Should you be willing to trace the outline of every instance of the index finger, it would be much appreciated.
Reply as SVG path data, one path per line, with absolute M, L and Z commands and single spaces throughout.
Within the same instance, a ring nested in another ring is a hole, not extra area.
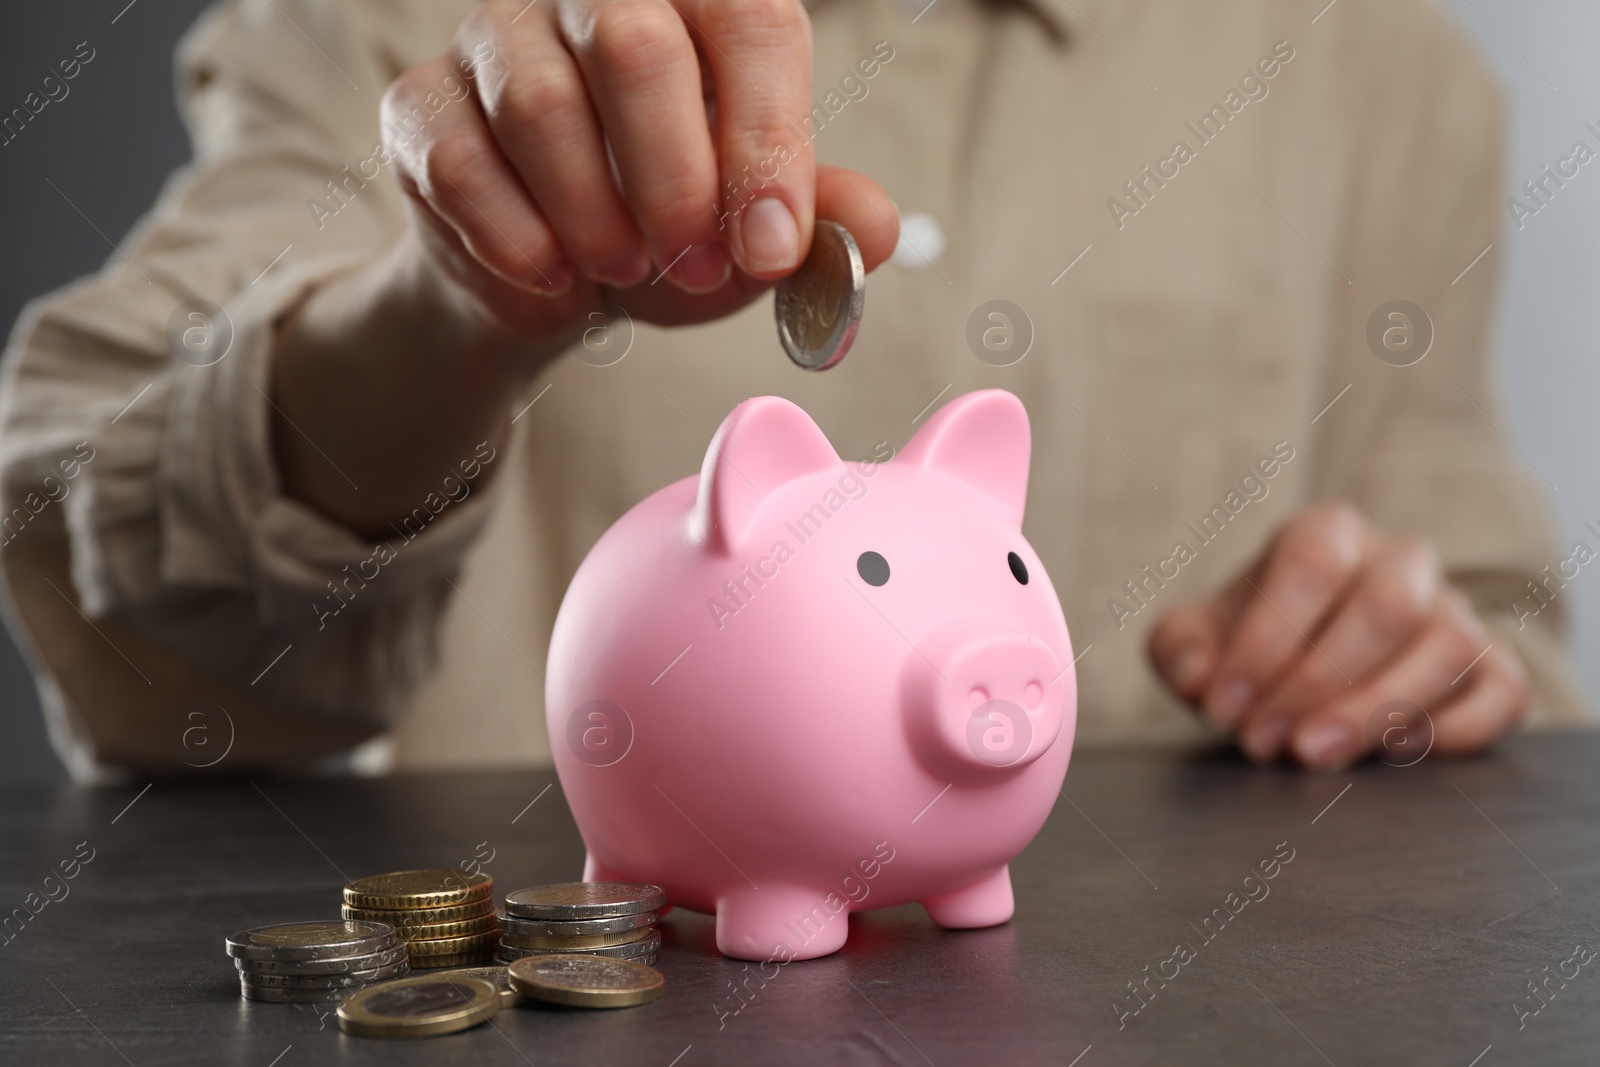
M 811 119 L 812 40 L 810 22 L 800 0 L 675 0 L 699 47 L 713 80 L 716 97 L 716 136 L 721 198 L 718 216 L 736 263 L 749 275 L 768 280 L 788 274 L 801 262 L 810 243 L 815 213 L 815 171 Z

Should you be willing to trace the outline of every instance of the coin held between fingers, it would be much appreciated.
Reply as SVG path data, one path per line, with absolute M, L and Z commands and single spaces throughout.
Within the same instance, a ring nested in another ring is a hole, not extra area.
M 816 221 L 811 248 L 802 266 L 779 283 L 775 292 L 774 310 L 780 342 L 791 360 L 802 369 L 823 370 L 836 365 L 848 351 L 856 335 L 864 309 L 865 267 L 859 248 L 847 229 L 834 221 Z

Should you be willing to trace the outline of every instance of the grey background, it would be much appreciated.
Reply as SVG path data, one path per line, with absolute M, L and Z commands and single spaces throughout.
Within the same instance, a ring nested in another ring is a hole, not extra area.
M 0 259 L 0 321 L 10 324 L 25 301 L 97 268 L 113 251 L 95 227 L 117 240 L 152 201 L 167 174 L 188 156 L 188 144 L 173 107 L 171 48 L 207 3 L 191 0 L 96 0 L 77 4 L 7 4 L 0 13 L 0 112 L 8 112 L 83 40 L 97 49 L 63 101 L 49 104 L 14 142 L 0 148 L 0 190 L 7 255 Z M 1537 467 L 1558 511 L 1564 543 L 1584 536 L 1583 522 L 1600 519 L 1600 471 L 1594 464 L 1592 398 L 1600 394 L 1600 361 L 1593 358 L 1600 315 L 1600 168 L 1600 159 L 1586 167 L 1521 230 L 1509 227 L 1498 249 L 1506 258 L 1498 340 L 1510 422 L 1500 427 Z M 1572 1 L 1534 3 L 1512 0 L 1454 0 L 1448 5 L 1491 62 L 1506 90 L 1510 135 L 1505 172 L 1511 189 L 1566 153 L 1579 137 L 1600 150 L 1600 138 L 1584 129 L 1586 120 L 1600 125 L 1600 67 L 1593 62 L 1592 46 L 1600 37 L 1600 7 Z M 49 749 L 27 668 L 7 639 L 0 637 L 0 783 L 59 779 L 63 772 Z M 1585 571 L 1562 595 L 1574 621 L 1574 647 L 1591 700 L 1600 689 L 1600 579 Z

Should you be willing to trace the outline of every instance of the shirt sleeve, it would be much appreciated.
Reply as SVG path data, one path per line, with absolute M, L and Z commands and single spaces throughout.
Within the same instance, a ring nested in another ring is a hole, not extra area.
M 1470 45 L 1432 4 L 1382 5 L 1386 28 L 1366 27 L 1356 52 L 1378 50 L 1367 66 L 1386 75 L 1349 86 L 1362 95 L 1347 112 L 1357 119 L 1344 246 L 1336 257 L 1346 277 L 1332 279 L 1340 293 L 1324 396 L 1350 391 L 1318 421 L 1316 488 L 1322 495 L 1349 498 L 1384 530 L 1415 535 L 1437 546 L 1451 581 L 1470 596 L 1491 630 L 1491 640 L 1515 649 L 1529 670 L 1534 690 L 1533 723 L 1576 723 L 1590 718 L 1566 661 L 1561 598 L 1534 616 L 1521 611 L 1528 589 L 1559 556 L 1548 498 L 1555 485 L 1510 441 L 1511 423 L 1499 403 L 1490 346 L 1504 223 L 1502 108 L 1498 89 Z
M 362 5 L 292 0 L 244 0 L 209 12 L 179 46 L 180 99 L 195 159 L 171 178 L 157 203 L 99 272 L 29 305 L 12 335 L 0 387 L 0 506 L 28 517 L 0 531 L 0 543 L 21 537 L 70 566 L 70 594 L 88 621 L 115 619 L 198 673 L 264 705 L 387 723 L 434 660 L 438 618 L 453 575 L 488 517 L 493 449 L 463 457 L 384 543 L 368 542 L 283 494 L 270 446 L 272 351 L 278 326 L 314 288 L 382 253 L 403 224 L 402 209 L 378 148 L 377 105 L 397 62 Z M 106 691 L 50 667 L 67 661 L 106 673 L 127 669 L 108 647 L 82 657 L 64 654 L 63 645 L 97 640 L 92 632 L 53 623 L 59 613 L 30 601 L 54 593 L 13 573 L 19 554 L 3 555 L 13 625 L 34 662 L 57 743 L 75 771 L 93 765 L 94 755 L 74 705 Z M 349 417 L 359 420 L 362 398 L 351 396 Z

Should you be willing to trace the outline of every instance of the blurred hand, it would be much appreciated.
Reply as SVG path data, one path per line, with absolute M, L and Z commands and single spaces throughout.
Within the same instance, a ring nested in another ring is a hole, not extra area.
M 1438 558 L 1429 545 L 1409 538 L 1384 535 L 1348 504 L 1332 502 L 1311 506 L 1282 524 L 1259 559 L 1228 587 L 1208 601 L 1173 608 L 1156 623 L 1149 642 L 1150 658 L 1166 684 L 1218 725 L 1237 732 L 1244 753 L 1261 763 L 1288 753 L 1307 767 L 1337 770 L 1371 752 L 1381 731 L 1368 732 L 1371 715 L 1389 700 L 1403 700 L 1423 708 L 1432 721 L 1434 751 L 1449 755 L 1480 751 L 1510 730 L 1525 714 L 1531 697 L 1525 672 L 1513 652 L 1492 642 L 1466 597 L 1445 582 Z
M 810 143 L 798 131 L 811 108 L 811 25 L 799 0 L 488 0 L 467 17 L 448 52 L 401 74 L 383 100 L 384 140 L 410 204 L 420 253 L 495 329 L 534 340 L 560 338 L 607 304 L 654 323 L 681 324 L 715 319 L 739 309 L 804 260 L 817 216 L 841 222 L 856 236 L 869 271 L 889 256 L 897 237 L 896 208 L 875 182 L 853 171 L 815 166 Z M 464 70 L 472 73 L 465 98 L 441 103 Z

